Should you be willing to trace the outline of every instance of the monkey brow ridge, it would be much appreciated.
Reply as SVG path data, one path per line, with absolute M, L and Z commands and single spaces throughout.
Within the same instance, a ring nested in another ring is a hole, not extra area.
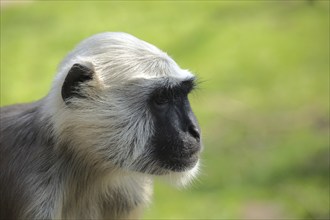
M 186 79 L 177 83 L 169 82 L 169 81 L 165 79 L 164 81 L 157 83 L 158 85 L 155 90 L 154 92 L 159 94 L 161 93 L 170 95 L 171 94 L 187 94 L 191 92 L 196 86 L 195 77 L 191 77 L 193 78 Z

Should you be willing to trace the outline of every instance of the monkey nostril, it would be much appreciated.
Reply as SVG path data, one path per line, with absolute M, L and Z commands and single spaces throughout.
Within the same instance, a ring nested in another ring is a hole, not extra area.
M 191 135 L 198 141 L 200 140 L 200 133 L 198 129 L 194 126 L 190 126 L 188 130 L 188 131 L 190 134 Z

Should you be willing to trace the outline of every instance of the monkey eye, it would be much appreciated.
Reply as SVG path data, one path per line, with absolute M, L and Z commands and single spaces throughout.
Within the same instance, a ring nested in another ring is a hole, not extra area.
M 163 94 L 158 94 L 154 96 L 153 101 L 155 105 L 161 107 L 167 105 L 170 101 L 169 97 L 167 95 Z

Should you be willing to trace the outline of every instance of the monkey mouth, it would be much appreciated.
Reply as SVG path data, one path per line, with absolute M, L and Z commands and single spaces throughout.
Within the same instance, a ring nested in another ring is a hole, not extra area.
M 182 153 L 178 155 L 174 155 L 165 159 L 166 158 L 164 158 L 160 161 L 162 166 L 163 167 L 168 170 L 170 170 L 176 172 L 181 172 L 186 171 L 194 167 L 195 166 L 199 159 L 199 151 L 191 151 L 193 152 L 188 152 Z
M 199 155 L 199 150 L 191 150 L 193 151 L 186 152 L 182 152 L 176 155 L 171 156 L 169 159 L 169 161 L 186 162 L 192 161 L 197 159 L 196 158 L 198 159 Z
M 174 162 L 176 161 L 172 161 L 170 167 L 169 165 L 168 169 L 174 172 L 182 172 L 187 171 L 193 168 L 197 163 L 199 159 L 198 157 L 194 157 L 194 158 L 187 159 L 183 161 L 182 160 L 180 161 Z
M 182 153 L 173 154 L 161 155 L 163 156 L 152 154 L 154 159 L 150 160 L 150 158 L 140 158 L 136 163 L 134 167 L 140 167 L 139 169 L 131 168 L 134 170 L 139 172 L 146 173 L 159 176 L 168 174 L 171 172 L 184 172 L 189 170 L 195 167 L 199 160 L 199 155 L 200 151 L 193 150 L 195 151 L 191 151 Z M 146 154 L 149 155 L 151 154 Z
M 172 138 L 174 139 L 156 140 L 152 140 L 149 146 L 150 151 L 149 152 L 150 159 L 145 160 L 145 170 L 152 169 L 152 174 L 160 175 L 165 174 L 169 172 L 182 172 L 187 171 L 193 168 L 198 162 L 200 153 L 202 148 L 200 143 L 192 139 L 181 140 L 185 138 Z

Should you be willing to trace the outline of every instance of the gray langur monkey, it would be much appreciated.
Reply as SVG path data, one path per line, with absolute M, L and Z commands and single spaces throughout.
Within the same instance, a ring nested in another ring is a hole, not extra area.
M 190 181 L 197 174 L 201 147 L 200 128 L 190 106 L 187 96 L 194 89 L 195 79 L 194 74 L 180 68 L 168 55 L 152 45 L 125 33 L 101 33 L 82 41 L 61 63 L 51 89 L 46 97 L 33 103 L 13 105 L 1 108 L 0 147 L 0 219 L 104 219 L 139 218 L 142 208 L 149 202 L 152 192 L 152 179 L 156 176 L 162 176 L 183 185 Z

